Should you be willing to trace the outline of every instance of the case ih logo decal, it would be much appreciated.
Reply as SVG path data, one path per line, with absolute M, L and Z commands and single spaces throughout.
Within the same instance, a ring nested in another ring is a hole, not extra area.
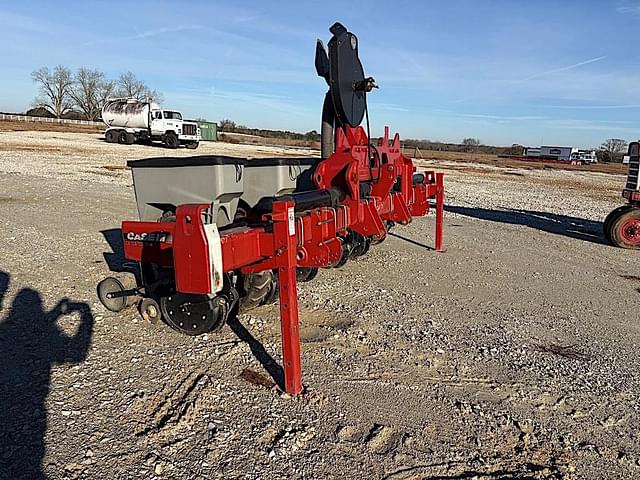
M 168 240 L 168 234 L 162 232 L 156 233 L 150 232 L 152 233 L 141 233 L 129 232 L 124 234 L 124 237 L 129 241 L 145 242 L 160 243 L 166 243 Z

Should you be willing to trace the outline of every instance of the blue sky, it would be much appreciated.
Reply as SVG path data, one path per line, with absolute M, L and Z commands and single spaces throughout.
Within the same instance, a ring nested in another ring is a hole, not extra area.
M 166 107 L 181 109 L 188 117 L 229 118 L 247 126 L 305 131 L 319 129 L 320 107 L 326 87 L 313 68 L 315 38 L 329 39 L 328 27 L 337 19 L 358 35 L 365 73 L 374 76 L 381 87 L 368 97 L 373 134 L 380 134 L 385 123 L 404 137 L 457 141 L 471 135 L 488 144 L 557 144 L 594 147 L 607 138 L 638 139 L 640 130 L 640 54 L 637 50 L 637 36 L 640 29 L 640 1 L 612 0 L 528 1 L 524 0 L 372 1 L 277 2 L 257 1 L 105 1 L 0 1 L 0 42 L 3 51 L 0 81 L 0 111 L 25 111 L 37 92 L 29 73 L 38 67 L 64 64 L 74 69 L 83 66 L 101 69 L 113 78 L 128 69 L 164 94 Z

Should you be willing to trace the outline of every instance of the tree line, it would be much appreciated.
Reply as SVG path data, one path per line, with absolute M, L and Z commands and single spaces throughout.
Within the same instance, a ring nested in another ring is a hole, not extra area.
M 33 81 L 38 87 L 38 94 L 34 100 L 33 105 L 37 111 L 59 118 L 67 117 L 71 114 L 79 112 L 86 120 L 95 121 L 100 118 L 102 106 L 108 98 L 135 98 L 139 100 L 161 102 L 163 97 L 159 91 L 150 88 L 144 81 L 138 79 L 131 71 L 121 74 L 116 80 L 108 79 L 104 73 L 99 70 L 81 66 L 75 73 L 63 65 L 59 65 L 51 69 L 47 67 L 42 67 L 32 72 L 31 77 Z
M 512 156 L 518 156 L 523 155 L 525 146 L 518 144 L 512 144 L 512 146 L 501 146 L 483 145 L 478 138 L 469 137 L 463 139 L 461 143 L 449 143 L 425 140 L 411 139 L 403 141 L 404 146 L 410 148 L 416 148 L 427 150 L 480 153 L 497 155 Z M 594 148 L 599 162 L 622 162 L 623 158 L 627 151 L 628 144 L 624 139 L 610 138 L 603 142 L 599 148 Z
M 223 119 L 218 122 L 218 130 L 222 133 L 237 133 L 260 136 L 270 138 L 280 138 L 293 140 L 314 141 L 320 141 L 320 134 L 315 130 L 310 131 L 305 133 L 301 133 L 289 131 L 262 129 L 250 128 L 243 125 L 238 125 L 233 121 L 229 119 Z

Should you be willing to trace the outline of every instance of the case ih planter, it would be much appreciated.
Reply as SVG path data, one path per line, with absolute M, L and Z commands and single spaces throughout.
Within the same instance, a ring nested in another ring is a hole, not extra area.
M 366 254 L 370 245 L 383 241 L 392 225 L 405 225 L 429 212 L 432 198 L 436 205 L 435 250 L 442 251 L 443 205 L 444 198 L 443 175 L 432 171 L 417 173 L 412 161 L 402 154 L 398 134 L 390 140 L 388 127 L 377 145 L 372 144 L 361 124 L 366 110 L 366 96 L 375 86 L 373 78 L 365 78 L 358 56 L 358 39 L 338 22 L 329 29 L 333 35 L 327 53 L 319 40 L 316 51 L 316 70 L 330 85 L 323 107 L 322 159 L 275 160 L 271 159 L 247 160 L 228 157 L 194 157 L 186 159 L 154 159 L 130 162 L 141 221 L 122 222 L 125 257 L 140 263 L 139 284 L 131 287 L 110 276 L 98 286 L 99 297 L 107 308 L 116 311 L 138 300 L 142 316 L 151 321 L 161 320 L 182 333 L 196 335 L 219 329 L 240 310 L 279 300 L 286 392 L 298 395 L 302 390 L 296 283 L 313 279 L 319 268 L 340 267 L 351 258 Z

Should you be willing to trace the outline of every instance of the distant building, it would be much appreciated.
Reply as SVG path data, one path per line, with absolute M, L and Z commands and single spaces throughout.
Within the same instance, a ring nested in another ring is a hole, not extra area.
M 596 151 L 592 150 L 579 149 L 569 146 L 542 146 L 540 147 L 525 147 L 523 154 L 525 157 L 561 161 L 579 161 L 583 163 L 597 163 Z
M 526 157 L 540 157 L 541 155 L 541 149 L 537 147 L 525 147 L 523 154 Z
M 547 158 L 563 161 L 567 161 L 571 160 L 571 155 L 574 151 L 573 147 L 549 146 L 541 146 L 540 149 L 542 157 Z

